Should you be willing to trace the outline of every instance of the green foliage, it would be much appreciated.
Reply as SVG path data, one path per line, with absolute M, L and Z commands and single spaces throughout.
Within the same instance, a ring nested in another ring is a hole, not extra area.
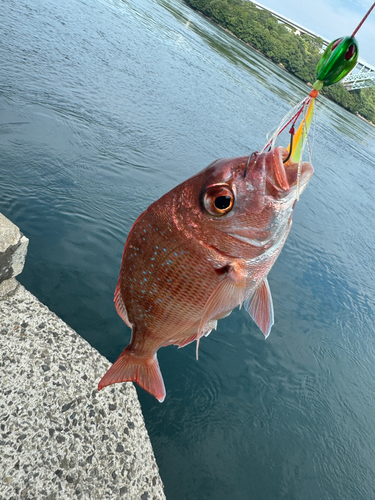
M 191 7 L 201 12 L 224 28 L 230 31 L 239 38 L 261 52 L 275 63 L 281 64 L 290 72 L 305 82 L 313 83 L 316 79 L 316 67 L 321 57 L 321 51 L 323 44 L 323 40 L 319 38 L 314 39 L 307 35 L 297 36 L 283 25 L 278 23 L 277 19 L 268 11 L 258 9 L 252 2 L 243 0 L 185 0 Z M 322 94 L 336 102 L 353 113 L 359 113 L 367 119 L 375 123 L 375 89 L 372 88 L 349 92 L 341 83 L 322 89 Z
M 371 88 L 361 89 L 360 92 L 360 103 L 359 107 L 358 112 L 368 120 L 375 123 L 375 88 Z
M 324 95 L 337 103 L 341 105 L 348 110 L 354 113 L 358 113 L 360 104 L 360 92 L 358 91 L 349 92 L 342 84 L 338 83 L 333 86 L 329 87 L 324 87 L 321 92 Z

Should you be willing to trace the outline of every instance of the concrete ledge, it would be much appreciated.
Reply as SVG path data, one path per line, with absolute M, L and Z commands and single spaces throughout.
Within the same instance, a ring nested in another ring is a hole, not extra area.
M 12 222 L 0 213 L 0 297 L 9 294 L 15 290 L 13 278 L 22 272 L 23 269 L 29 241 Z
M 109 362 L 19 284 L 14 293 L 0 300 L 0 337 L 1 347 L 0 372 L 0 500 L 27 499 L 49 500 L 88 499 L 165 500 L 163 488 L 135 389 L 131 383 L 117 384 L 98 393 L 96 389 L 98 381 L 109 366 Z
M 10 278 L 0 283 L 0 299 L 6 296 L 9 296 L 13 294 L 16 290 L 18 286 L 18 281 L 14 278 Z

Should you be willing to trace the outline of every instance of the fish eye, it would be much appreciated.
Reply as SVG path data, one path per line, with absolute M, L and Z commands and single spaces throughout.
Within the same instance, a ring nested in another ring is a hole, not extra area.
M 210 186 L 206 189 L 203 195 L 203 204 L 205 209 L 210 215 L 217 216 L 222 216 L 230 212 L 233 207 L 234 201 L 234 194 L 230 187 L 226 185 L 219 184 Z

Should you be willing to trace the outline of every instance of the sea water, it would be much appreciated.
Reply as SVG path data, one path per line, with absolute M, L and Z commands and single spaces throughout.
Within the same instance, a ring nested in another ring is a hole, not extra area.
M 124 243 L 134 221 L 151 202 L 217 158 L 245 155 L 264 146 L 267 134 L 275 128 L 288 110 L 308 93 L 308 87 L 187 6 L 180 0 L 36 0 L 0 1 L 0 211 L 18 225 L 31 242 L 21 282 L 113 363 L 130 339 L 130 331 L 116 313 L 113 300 Z M 275 312 L 275 324 L 267 341 L 244 310 L 235 310 L 208 338 L 201 341 L 199 362 L 195 361 L 195 344 L 180 350 L 173 346 L 161 349 L 158 355 L 168 395 L 162 405 L 142 390 L 138 392 L 168 500 L 370 499 L 375 492 L 375 399 L 374 184 L 375 128 L 320 96 L 317 107 L 313 159 L 315 174 L 296 207 L 291 234 L 269 277 Z

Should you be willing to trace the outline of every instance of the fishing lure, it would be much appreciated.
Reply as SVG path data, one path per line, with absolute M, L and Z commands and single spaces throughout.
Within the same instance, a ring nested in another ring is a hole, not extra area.
M 302 157 L 306 144 L 309 144 L 308 137 L 309 130 L 313 117 L 315 102 L 320 90 L 324 87 L 332 85 L 343 79 L 357 64 L 359 53 L 359 48 L 355 36 L 358 31 L 372 10 L 375 6 L 375 1 L 350 37 L 342 37 L 334 40 L 328 45 L 319 62 L 316 69 L 316 74 L 317 78 L 310 93 L 285 116 L 260 153 L 262 153 L 267 150 L 272 150 L 275 146 L 276 138 L 290 125 L 290 143 L 288 147 L 289 154 L 283 163 L 293 162 L 298 163 L 298 171 L 296 197 L 299 200 L 299 182 L 301 171 Z M 302 119 L 296 132 L 295 126 L 299 119 Z

